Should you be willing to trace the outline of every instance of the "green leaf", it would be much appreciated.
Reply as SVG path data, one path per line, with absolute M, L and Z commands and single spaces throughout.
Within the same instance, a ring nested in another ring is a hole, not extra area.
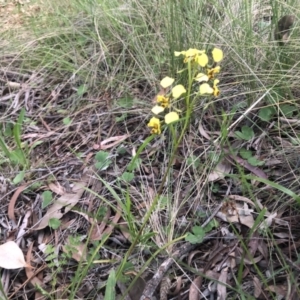
M 34 190 L 38 189 L 43 185 L 42 181 L 37 181 L 35 182 L 31 185 L 29 187 L 30 189 L 34 191 Z
M 201 243 L 203 241 L 203 237 L 201 238 L 200 236 L 196 236 L 191 233 L 187 233 L 187 234 L 185 238 L 186 241 L 192 243 L 190 244 L 194 244 Z
M 248 158 L 252 157 L 252 151 L 250 150 L 248 150 L 244 148 L 241 148 L 239 152 L 241 157 L 244 159 L 248 159 Z
M 127 96 L 125 97 L 117 100 L 118 107 L 119 106 L 123 108 L 132 108 L 133 104 L 133 98 L 131 96 Z
M 134 174 L 130 172 L 125 172 L 120 176 L 120 180 L 121 179 L 126 182 L 128 183 L 133 180 L 134 176 Z
M 116 122 L 120 122 L 125 120 L 127 117 L 127 113 L 123 113 L 120 117 L 116 117 L 115 120 Z
M 253 138 L 254 137 L 254 133 L 253 129 L 247 126 L 243 126 L 242 128 L 242 132 L 246 139 L 249 140 Z
M 97 162 L 95 165 L 95 166 L 97 169 L 102 171 L 107 169 L 112 162 L 111 160 L 107 160 L 106 162 Z
M 123 269 L 123 273 L 125 273 L 129 271 L 134 271 L 135 269 L 135 265 L 131 262 L 126 262 L 124 265 Z
M 205 234 L 206 233 L 207 233 L 211 231 L 212 229 L 218 227 L 219 225 L 218 221 L 214 218 L 204 227 Z
M 13 129 L 14 135 L 15 140 L 19 149 L 22 149 L 21 142 L 21 129 L 25 114 L 25 110 L 23 107 L 20 113 L 19 117 Z
M 51 202 L 53 198 L 52 196 L 52 192 L 50 191 L 44 191 L 42 194 L 42 200 L 43 198 L 42 205 L 42 209 L 43 209 L 48 206 Z
M 51 218 L 50 220 L 49 218 L 49 224 L 48 224 L 50 228 L 54 229 L 54 230 L 58 229 L 61 224 L 61 221 L 59 219 L 55 218 Z
M 5 129 L 4 133 L 3 131 L 4 136 L 11 137 L 13 136 L 13 124 L 11 123 L 7 123 Z
M 96 153 L 95 158 L 98 162 L 102 162 L 106 161 L 109 156 L 109 153 L 104 151 L 100 151 Z
M 280 107 L 281 111 L 284 116 L 290 118 L 288 117 L 292 117 L 294 111 L 297 111 L 297 109 L 294 105 L 284 104 L 282 105 L 280 105 Z
M 15 178 L 13 179 L 13 183 L 16 184 L 20 183 L 24 178 L 25 174 L 25 171 L 21 171 L 21 172 L 17 174 Z
M 23 107 L 21 111 L 15 126 L 14 124 L 13 132 L 15 141 L 17 145 L 20 157 L 20 162 L 24 167 L 27 163 L 27 160 L 24 152 L 22 148 L 21 139 L 21 131 L 22 125 L 24 118 L 25 114 L 25 110 Z
M 220 187 L 221 186 L 217 183 L 213 183 L 211 187 L 212 188 L 210 188 L 213 193 L 217 193 L 219 191 Z M 205 212 L 204 214 L 206 215 Z
M 260 166 L 264 165 L 264 161 L 261 161 L 257 159 L 257 158 L 253 156 L 253 157 L 248 158 L 248 160 L 247 160 L 250 165 L 255 166 Z
M 275 113 L 275 109 L 272 107 L 264 107 L 260 109 L 258 114 L 259 118 L 263 121 L 266 121 L 267 122 L 271 120 Z
M 129 171 L 133 171 L 138 168 L 139 168 L 140 164 L 141 166 L 142 160 L 140 158 L 136 158 L 138 159 L 133 160 L 128 164 L 127 169 Z
M 11 159 L 11 153 L 7 146 L 5 142 L 0 135 L 0 147 L 1 149 L 7 157 L 9 159 Z
M 117 153 L 121 155 L 123 155 L 127 153 L 127 151 L 125 147 L 121 146 L 117 149 Z
M 18 159 L 17 160 L 17 163 L 19 163 L 24 166 L 25 164 L 26 166 L 26 160 L 23 150 L 18 148 L 19 149 L 16 149 L 13 151 L 12 152 L 14 156 L 14 158 Z
M 84 84 L 80 86 L 79 86 L 77 90 L 77 94 L 78 96 L 82 96 L 86 93 L 88 88 L 86 84 L 85 86 Z
M 72 119 L 71 121 L 70 117 L 67 117 L 63 119 L 63 124 L 66 125 L 70 125 L 72 123 Z
M 109 153 L 104 151 L 100 151 L 96 154 L 95 158 L 97 161 L 97 163 L 95 165 L 97 169 L 102 170 L 106 170 L 112 162 L 112 161 L 108 159 L 109 155 Z
M 204 228 L 203 228 L 200 226 L 193 226 L 192 229 L 193 234 L 197 236 L 201 236 L 203 237 L 205 233 Z
M 243 126 L 241 129 L 241 131 L 236 131 L 235 134 L 238 138 L 249 141 L 250 140 L 254 137 L 254 133 L 253 129 L 247 126 Z
M 116 294 L 115 287 L 116 289 L 116 276 L 115 271 L 113 268 L 110 272 L 107 282 L 105 292 L 104 300 L 115 300 Z
M 193 166 L 196 170 L 200 165 L 200 161 L 198 157 L 193 155 L 192 155 L 187 158 L 187 162 L 188 166 Z
M 169 202 L 169 198 L 165 196 L 160 196 L 159 200 L 158 201 L 158 208 L 161 209 L 161 210 L 166 208 Z

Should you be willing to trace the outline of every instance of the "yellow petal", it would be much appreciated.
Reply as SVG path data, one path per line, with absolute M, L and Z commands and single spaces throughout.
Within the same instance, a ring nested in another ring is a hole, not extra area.
M 205 81 L 206 83 L 209 79 L 208 76 L 202 73 L 199 73 L 195 78 L 196 81 L 201 82 Z
M 216 87 L 214 87 L 213 91 L 213 95 L 216 97 L 218 97 L 220 94 L 220 90 Z
M 212 51 L 212 55 L 215 62 L 218 62 L 222 60 L 223 58 L 223 51 L 221 49 L 215 48 Z
M 197 62 L 201 67 L 205 67 L 208 63 L 208 56 L 204 53 L 202 54 L 199 56 L 198 55 Z
M 221 81 L 219 79 L 215 79 L 214 82 L 213 86 L 214 85 L 215 86 Z
M 160 85 L 164 88 L 166 88 L 172 85 L 174 81 L 174 79 L 167 76 L 161 80 Z
M 200 52 L 200 50 L 193 48 L 188 49 L 185 53 L 185 56 L 187 57 L 191 57 L 202 54 L 206 51 L 202 50 Z
M 212 68 L 207 70 L 207 74 L 209 79 L 214 78 L 215 74 L 218 74 L 219 73 L 221 68 L 219 67 L 221 66 L 216 66 L 218 67 Z
M 218 95 L 219 97 L 220 92 L 217 86 L 217 85 L 219 82 L 219 80 L 217 79 L 214 80 L 213 89 L 213 95 L 217 97 Z
M 152 111 L 154 114 L 158 114 L 164 111 L 164 108 L 162 106 L 156 105 L 152 108 L 151 112 Z
M 213 87 L 212 89 L 208 83 L 203 83 L 202 85 L 201 83 L 199 90 L 201 95 L 204 94 L 212 94 L 214 92 Z
M 174 54 L 175 56 L 179 56 L 183 54 L 184 55 L 185 55 L 185 51 L 179 52 L 180 51 L 175 51 Z
M 165 123 L 168 124 L 169 124 L 175 121 L 179 120 L 179 115 L 175 112 L 171 112 L 165 115 Z
M 177 86 L 173 87 L 172 92 L 172 96 L 176 99 L 180 97 L 183 93 L 186 93 L 186 90 L 183 85 L 175 85 Z
M 160 120 L 158 118 L 154 117 L 152 117 L 149 122 L 148 125 L 148 127 L 153 127 L 158 124 L 160 124 Z
M 214 68 L 214 73 L 219 73 L 221 68 L 222 67 L 218 66 Z

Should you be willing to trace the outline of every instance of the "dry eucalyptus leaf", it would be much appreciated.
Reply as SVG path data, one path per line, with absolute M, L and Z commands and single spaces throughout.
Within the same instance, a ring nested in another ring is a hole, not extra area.
M 208 175 L 208 181 L 210 182 L 222 179 L 224 179 L 225 175 L 230 173 L 231 169 L 231 167 L 229 163 L 225 160 L 219 163 L 218 163 L 214 170 Z
M 217 285 L 218 300 L 226 300 L 227 298 L 227 291 L 226 287 L 227 281 L 228 272 L 228 268 L 223 268 L 225 269 L 222 269 L 220 274 L 219 281 Z
M 117 145 L 128 138 L 131 135 L 123 135 L 121 136 L 117 136 L 108 138 L 104 140 L 99 144 L 101 145 L 95 144 L 93 147 L 93 149 L 98 150 L 105 150 L 113 147 Z
M 278 212 L 273 212 L 275 213 L 270 214 L 262 223 L 259 227 L 260 230 L 266 230 L 271 226 L 274 219 L 275 217 L 276 219 L 277 213 Z
M 190 285 L 189 296 L 189 300 L 198 300 L 200 297 L 200 289 L 202 285 L 202 276 L 198 276 L 192 281 L 194 282 Z
M 252 228 L 254 224 L 254 219 L 252 215 L 253 211 L 253 209 L 249 209 L 247 203 L 244 203 L 243 207 L 242 205 L 238 203 L 237 205 L 239 214 L 239 217 L 240 223 L 250 228 Z
M 244 204 L 236 203 L 234 208 L 230 208 L 223 210 L 225 211 L 220 211 L 215 215 L 218 217 L 222 219 L 223 221 L 231 223 L 240 223 L 250 228 L 254 225 L 254 219 L 252 215 L 253 213 L 253 209 L 249 209 L 247 204 L 245 202 Z
M 254 294 L 255 298 L 258 298 L 262 292 L 262 284 L 259 278 L 254 276 L 253 280 L 254 288 Z
M 0 246 L 0 267 L 6 269 L 16 269 L 25 267 L 30 268 L 31 266 L 26 263 L 24 257 L 22 250 L 19 247 L 14 241 L 8 241 Z
M 48 188 L 53 192 L 59 195 L 61 195 L 61 196 L 65 194 L 66 192 L 64 187 L 59 184 L 61 183 L 56 182 L 58 183 L 49 183 Z
M 66 193 L 57 199 L 48 209 L 46 213 L 42 218 L 33 228 L 33 230 L 40 230 L 48 226 L 49 222 L 49 220 L 54 218 L 57 219 L 61 219 L 63 215 L 67 213 L 69 211 L 77 204 L 81 197 L 89 181 L 90 177 L 88 173 L 87 172 L 82 178 L 80 182 L 75 183 L 71 193 Z

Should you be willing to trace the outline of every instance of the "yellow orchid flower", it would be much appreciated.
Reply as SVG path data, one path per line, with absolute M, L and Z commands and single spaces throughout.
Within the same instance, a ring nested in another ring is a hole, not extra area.
M 200 50 L 193 48 L 191 48 L 186 51 L 180 51 L 182 52 L 175 51 L 175 56 L 183 55 L 185 56 L 184 63 L 191 62 L 195 62 L 199 64 L 200 66 L 204 67 L 206 66 L 208 62 L 208 58 L 206 54 L 205 55 L 205 50 Z
M 164 96 L 165 95 L 157 95 L 157 103 L 161 103 L 159 104 L 164 108 L 170 107 L 169 106 L 169 98 Z
M 147 126 L 153 129 L 151 129 L 151 134 L 160 134 L 161 132 L 161 127 L 160 120 L 158 118 L 154 117 L 152 117 L 149 122 Z
M 216 73 L 217 74 L 219 73 L 221 68 L 219 67 L 221 66 L 216 66 L 218 67 L 212 68 L 207 70 L 207 75 L 209 79 L 213 79 Z
M 194 48 L 190 48 L 186 51 L 180 51 L 182 52 L 175 51 L 175 56 L 177 56 L 184 55 L 186 58 L 190 58 L 195 57 L 195 56 L 200 54 L 205 53 L 205 50 L 199 50 Z

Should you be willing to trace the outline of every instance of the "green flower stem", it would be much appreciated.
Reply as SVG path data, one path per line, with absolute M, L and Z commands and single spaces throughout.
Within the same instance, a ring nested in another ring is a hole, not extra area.
M 126 263 L 133 250 L 138 243 L 144 229 L 147 223 L 150 218 L 153 211 L 157 204 L 162 192 L 168 175 L 172 166 L 178 148 L 181 142 L 189 124 L 192 111 L 192 106 L 190 103 L 190 99 L 192 84 L 192 75 L 191 64 L 192 63 L 188 62 L 188 73 L 189 78 L 188 89 L 186 97 L 186 106 L 187 104 L 186 115 L 184 125 L 180 135 L 178 139 L 175 138 L 175 133 L 173 125 L 170 126 L 173 138 L 174 145 L 166 171 L 162 179 L 161 183 L 150 207 L 145 216 L 141 227 L 138 233 L 134 239 L 130 247 L 126 253 L 122 262 L 116 273 L 117 280 L 119 279 Z M 138 153 L 142 152 L 138 150 Z
M 176 134 L 173 124 L 171 124 L 173 123 L 169 124 L 169 126 L 172 136 L 173 146 L 174 144 L 175 139 L 176 141 Z
M 192 85 L 192 74 L 191 65 L 191 61 L 188 61 L 188 89 L 187 94 L 185 99 L 186 101 L 186 107 L 188 111 L 190 104 L 190 97 Z

